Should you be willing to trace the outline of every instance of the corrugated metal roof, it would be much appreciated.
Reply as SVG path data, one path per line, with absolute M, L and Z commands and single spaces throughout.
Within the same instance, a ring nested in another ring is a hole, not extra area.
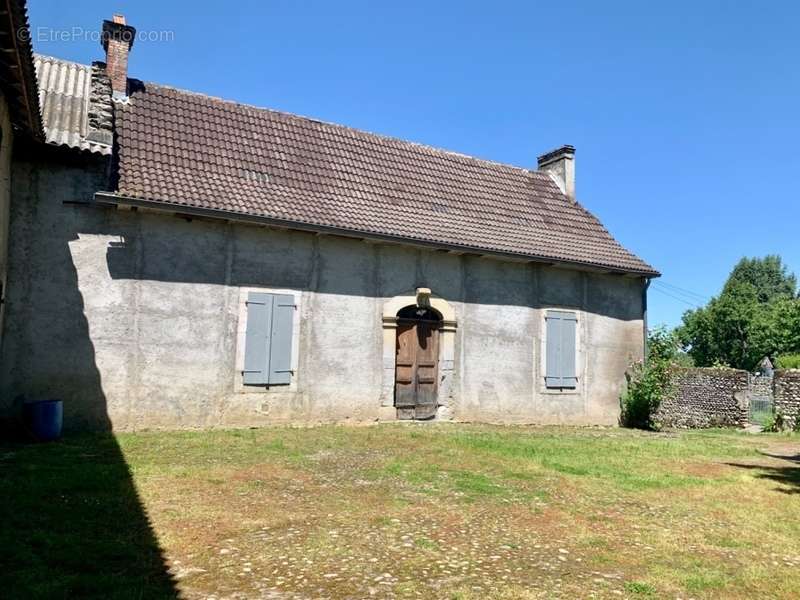
M 41 108 L 46 141 L 50 143 L 107 155 L 111 154 L 111 145 L 88 139 L 89 129 L 89 109 L 92 87 L 92 67 L 41 55 L 35 55 L 35 64 L 39 87 L 39 101 Z

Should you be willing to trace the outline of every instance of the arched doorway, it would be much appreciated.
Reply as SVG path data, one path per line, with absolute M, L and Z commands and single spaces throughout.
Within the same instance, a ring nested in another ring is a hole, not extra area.
M 400 309 L 397 313 L 396 358 L 395 363 L 395 404 L 398 419 L 430 419 L 436 416 L 438 401 L 439 332 L 442 325 L 442 316 L 433 308 L 411 305 Z

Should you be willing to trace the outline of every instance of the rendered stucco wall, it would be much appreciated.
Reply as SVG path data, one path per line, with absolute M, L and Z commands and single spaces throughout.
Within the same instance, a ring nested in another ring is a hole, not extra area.
M 0 299 L 3 298 L 6 285 L 7 274 L 8 242 L 10 212 L 10 176 L 13 135 L 7 101 L 4 96 L 0 93 L 0 129 L 2 133 L 0 140 Z M 0 303 L 0 340 L 2 335 L 2 324 L 4 316 L 4 306 Z
M 456 317 L 453 381 L 447 387 L 446 414 L 457 420 L 616 424 L 626 365 L 643 354 L 642 281 L 636 278 L 596 274 L 334 237 L 141 212 L 121 211 L 63 204 L 87 198 L 104 184 L 101 164 L 88 176 L 85 166 L 51 166 L 41 172 L 21 161 L 15 165 L 14 192 L 31 200 L 14 209 L 12 221 L 12 280 L 8 309 L 14 316 L 6 329 L 0 389 L 7 410 L 17 397 L 63 397 L 67 426 L 122 429 L 248 426 L 281 422 L 365 421 L 388 417 L 382 407 L 385 332 L 380 322 L 384 303 L 396 296 L 413 294 L 416 287 L 427 287 L 453 307 Z M 253 391 L 238 384 L 236 366 L 243 287 L 295 291 L 299 296 L 298 369 L 292 387 Z M 579 314 L 579 388 L 568 393 L 545 390 L 542 357 L 544 311 L 549 307 L 574 308 Z

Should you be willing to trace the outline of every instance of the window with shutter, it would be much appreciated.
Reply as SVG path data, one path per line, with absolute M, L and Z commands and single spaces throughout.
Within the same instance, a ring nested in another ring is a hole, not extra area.
M 575 388 L 577 384 L 576 367 L 576 331 L 577 317 L 575 313 L 566 311 L 547 311 L 546 316 L 546 370 L 545 379 L 547 388 Z
M 270 343 L 269 384 L 274 385 L 287 384 L 291 383 L 292 326 L 295 306 L 293 296 L 280 294 L 273 294 L 272 329 Z
M 245 340 L 243 385 L 278 385 L 291 383 L 292 372 L 291 365 L 294 300 L 293 295 L 249 292 L 247 302 L 247 322 Z

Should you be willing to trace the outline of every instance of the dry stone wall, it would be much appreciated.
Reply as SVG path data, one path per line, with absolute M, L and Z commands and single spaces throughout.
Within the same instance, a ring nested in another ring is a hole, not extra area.
M 749 385 L 749 392 L 751 397 L 768 398 L 772 396 L 773 392 L 773 376 L 757 375 L 750 376 Z
M 776 370 L 774 377 L 774 395 L 775 411 L 776 415 L 780 415 L 781 426 L 785 429 L 798 429 L 800 426 L 800 369 L 794 369 L 790 370 Z
M 673 371 L 674 390 L 670 396 L 662 401 L 654 420 L 661 427 L 689 428 L 728 427 L 744 427 L 747 423 L 749 414 L 748 393 L 748 373 L 742 370 L 715 368 L 686 368 Z

